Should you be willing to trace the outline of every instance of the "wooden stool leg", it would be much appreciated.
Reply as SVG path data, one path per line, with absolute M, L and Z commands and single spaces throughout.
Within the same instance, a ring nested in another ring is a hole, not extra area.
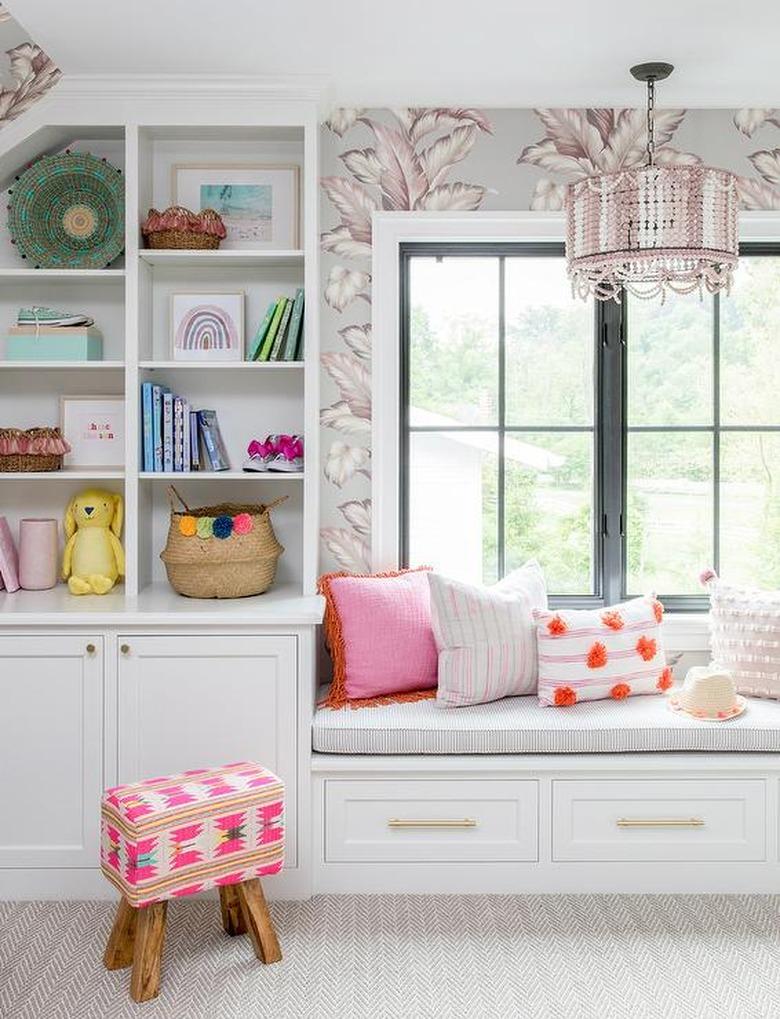
M 138 910 L 137 928 L 130 991 L 131 998 L 137 1002 L 144 1002 L 157 996 L 159 992 L 162 953 L 166 922 L 167 901 L 155 903 Z
M 220 903 L 223 927 L 226 933 L 231 936 L 243 935 L 247 930 L 235 885 L 219 886 Z
M 124 897 L 119 902 L 113 926 L 104 954 L 104 965 L 109 970 L 115 970 L 125 968 L 133 963 L 134 947 L 138 911 L 130 905 Z
M 260 881 L 257 878 L 235 885 L 245 924 L 253 944 L 256 956 L 265 963 L 279 962 L 283 956 L 267 905 Z

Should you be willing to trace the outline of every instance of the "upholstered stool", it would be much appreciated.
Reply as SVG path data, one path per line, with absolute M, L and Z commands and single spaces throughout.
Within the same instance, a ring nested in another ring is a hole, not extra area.
M 256 763 L 244 762 L 213 769 L 201 769 L 109 789 L 103 796 L 101 824 L 101 866 L 104 874 L 123 894 L 103 960 L 108 970 L 133 966 L 130 993 L 135 1002 L 146 1001 L 158 995 L 167 900 L 219 888 L 223 927 L 231 937 L 248 931 L 257 957 L 267 964 L 281 960 L 281 952 L 259 878 L 281 871 L 284 849 L 284 787 L 280 779 Z

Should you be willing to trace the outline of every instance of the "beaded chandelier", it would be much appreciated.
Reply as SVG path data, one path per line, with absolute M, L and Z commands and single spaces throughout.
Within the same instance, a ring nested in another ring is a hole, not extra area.
M 726 171 L 697 164 L 656 164 L 654 133 L 655 81 L 666 79 L 674 67 L 665 63 L 646 63 L 630 68 L 633 76 L 647 85 L 647 165 L 589 177 L 567 186 L 566 206 L 567 220 L 566 253 L 574 293 L 585 299 L 591 295 L 600 300 L 619 300 L 623 288 L 640 298 L 664 297 L 667 291 L 686 294 L 694 291 L 714 293 L 729 289 L 738 255 L 737 209 L 738 199 L 735 175 Z

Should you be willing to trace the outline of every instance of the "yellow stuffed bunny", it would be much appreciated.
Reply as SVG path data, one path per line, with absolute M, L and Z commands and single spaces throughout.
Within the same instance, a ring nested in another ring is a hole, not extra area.
M 67 580 L 70 592 L 75 595 L 90 594 L 104 594 L 111 590 L 119 577 L 125 574 L 125 555 L 120 539 L 123 517 L 123 500 L 121 495 L 103 490 L 93 489 L 82 492 L 73 498 L 65 512 L 64 529 L 67 540 L 63 556 L 62 577 Z

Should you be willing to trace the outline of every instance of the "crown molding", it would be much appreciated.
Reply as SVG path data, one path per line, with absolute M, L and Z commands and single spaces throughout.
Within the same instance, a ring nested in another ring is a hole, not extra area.
M 322 102 L 330 90 L 328 78 L 316 75 L 264 76 L 234 75 L 119 75 L 97 74 L 93 75 L 64 75 L 51 92 L 62 98 L 112 98 L 122 100 L 146 99 L 163 97 L 178 101 L 193 101 L 204 96 L 226 100 L 232 99 L 245 100 L 249 99 L 278 102 Z

